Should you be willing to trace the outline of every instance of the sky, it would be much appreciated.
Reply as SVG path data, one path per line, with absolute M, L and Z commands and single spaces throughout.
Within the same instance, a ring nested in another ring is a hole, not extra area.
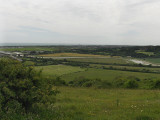
M 85 44 L 108 45 L 160 45 L 160 0 L 0 0 L 0 43 L 41 43 L 64 44 Z

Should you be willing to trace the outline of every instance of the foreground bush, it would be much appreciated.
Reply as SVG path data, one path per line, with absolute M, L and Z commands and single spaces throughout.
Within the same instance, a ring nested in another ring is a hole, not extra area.
M 41 74 L 41 72 L 36 72 L 32 67 L 28 67 L 24 66 L 19 62 L 14 60 L 3 58 L 1 59 L 0 60 L 0 112 L 10 113 L 19 112 L 28 112 L 33 108 L 43 107 L 43 108 L 48 106 L 54 103 L 55 101 L 55 96 L 57 92 L 57 91 L 52 88 L 52 82 L 48 81 L 46 82 L 42 79 Z
M 132 88 L 130 89 L 138 88 L 138 82 L 135 80 L 127 80 L 125 83 L 125 88 Z

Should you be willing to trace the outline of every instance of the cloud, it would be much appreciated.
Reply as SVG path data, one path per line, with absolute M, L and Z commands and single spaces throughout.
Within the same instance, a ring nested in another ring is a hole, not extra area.
M 160 2 L 159 0 L 143 0 L 139 1 L 135 1 L 135 3 L 130 4 L 129 7 L 134 7 L 146 5 L 148 4 L 149 5 L 156 3 L 156 5 L 159 1 Z
M 159 0 L 121 0 L 123 1 L 115 0 L 53 0 L 13 0 L 2 0 L 0 3 L 1 10 L 0 11 L 0 17 L 3 18 L 3 22 L 0 23 L 2 25 L 1 30 L 4 37 L 0 39 L 0 42 L 8 41 L 9 42 L 35 42 L 33 41 L 44 43 L 42 42 L 61 43 L 73 43 L 81 44 L 79 43 L 88 44 L 94 43 L 107 44 L 160 44 L 159 39 L 160 16 L 160 4 Z M 150 41 L 154 41 L 151 43 Z
M 37 32 L 51 32 L 51 31 L 46 29 L 34 27 L 28 26 L 21 26 L 16 30 L 20 32 L 24 31 Z

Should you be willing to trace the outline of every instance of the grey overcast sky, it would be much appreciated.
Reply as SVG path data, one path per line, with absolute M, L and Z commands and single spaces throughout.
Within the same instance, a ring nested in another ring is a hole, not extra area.
M 0 43 L 48 43 L 71 44 L 101 44 L 112 45 L 110 44 L 119 45 L 160 45 L 160 0 L 0 0 Z

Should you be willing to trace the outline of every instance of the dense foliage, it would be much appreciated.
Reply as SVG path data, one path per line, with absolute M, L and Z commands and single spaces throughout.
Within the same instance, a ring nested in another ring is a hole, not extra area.
M 57 86 L 63 86 L 80 87 L 89 87 L 87 88 L 91 87 L 95 88 L 112 89 L 122 88 L 129 89 L 160 89 L 160 80 L 158 79 L 139 79 L 138 77 L 132 76 L 125 77 L 121 76 L 115 77 L 116 78 L 112 81 L 103 80 L 98 78 L 92 79 L 87 78 L 83 76 L 79 76 L 81 77 L 77 77 L 73 80 L 68 82 L 65 81 L 59 77 L 56 78 L 58 79 L 52 79 L 54 85 Z
M 53 87 L 52 82 L 43 80 L 41 76 L 41 72 L 37 72 L 31 67 L 27 67 L 23 65 L 19 62 L 14 60 L 2 58 L 1 60 L 0 58 L 0 111 L 5 113 L 16 112 L 29 112 L 31 109 L 36 108 L 40 108 L 40 107 L 44 108 L 54 103 L 55 101 L 55 96 L 57 92 L 57 91 L 53 89 Z

